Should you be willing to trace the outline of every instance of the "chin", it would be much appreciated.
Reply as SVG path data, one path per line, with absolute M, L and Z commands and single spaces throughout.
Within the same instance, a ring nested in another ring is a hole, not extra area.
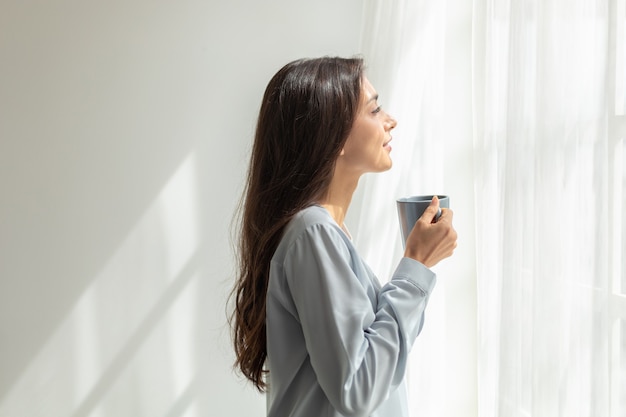
M 391 160 L 388 163 L 383 166 L 381 166 L 379 170 L 376 171 L 378 172 L 382 172 L 389 171 L 392 167 L 393 164 Z

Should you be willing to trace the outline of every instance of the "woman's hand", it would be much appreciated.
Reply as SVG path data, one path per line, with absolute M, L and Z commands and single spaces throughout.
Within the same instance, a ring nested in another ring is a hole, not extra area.
M 453 252 L 457 245 L 457 234 L 452 225 L 453 213 L 450 209 L 442 208 L 442 213 L 438 220 L 434 222 L 439 206 L 438 198 L 434 197 L 431 203 L 417 222 L 408 237 L 406 242 L 405 257 L 409 257 L 418 261 L 430 268 L 435 265 L 440 261 L 452 255 Z

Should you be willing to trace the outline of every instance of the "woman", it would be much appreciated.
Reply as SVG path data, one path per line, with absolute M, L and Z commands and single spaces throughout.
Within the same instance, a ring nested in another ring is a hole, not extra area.
M 250 164 L 242 216 L 239 274 L 235 289 L 234 342 L 239 370 L 261 391 L 268 390 L 268 416 L 408 416 L 403 380 L 408 354 L 422 326 L 424 309 L 435 283 L 435 274 L 428 268 L 451 255 L 456 245 L 456 233 L 452 226 L 452 211 L 444 209 L 437 223 L 432 222 L 439 206 L 436 197 L 408 237 L 405 253 L 390 281 L 383 287 L 357 253 L 343 221 L 360 176 L 368 172 L 381 172 L 391 168 L 391 132 L 397 122 L 379 106 L 377 93 L 363 72 L 363 63 L 361 59 L 321 58 L 294 61 L 282 68 L 271 80 L 263 97 Z

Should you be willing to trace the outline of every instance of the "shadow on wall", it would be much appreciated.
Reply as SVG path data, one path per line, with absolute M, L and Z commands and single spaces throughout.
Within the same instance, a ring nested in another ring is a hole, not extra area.
M 227 346 L 228 333 L 224 326 L 224 304 L 228 289 L 226 285 L 217 287 L 206 279 L 215 273 L 225 275 L 227 271 L 215 270 L 210 254 L 225 254 L 230 247 L 219 248 L 221 230 L 214 230 L 212 242 L 203 242 L 200 237 L 203 227 L 199 213 L 198 161 L 192 153 L 183 162 L 105 266 L 94 278 L 65 318 L 20 377 L 0 401 L 0 417 L 65 416 L 151 416 L 210 415 L 215 409 L 216 395 L 233 396 L 232 357 L 222 346 Z M 231 384 L 230 394 L 224 390 Z

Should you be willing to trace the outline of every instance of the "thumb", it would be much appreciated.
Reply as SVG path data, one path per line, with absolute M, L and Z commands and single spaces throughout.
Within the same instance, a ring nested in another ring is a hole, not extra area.
M 439 211 L 439 201 L 437 196 L 434 196 L 431 201 L 431 202 L 424 212 L 421 217 L 426 219 L 430 222 L 435 218 Z

